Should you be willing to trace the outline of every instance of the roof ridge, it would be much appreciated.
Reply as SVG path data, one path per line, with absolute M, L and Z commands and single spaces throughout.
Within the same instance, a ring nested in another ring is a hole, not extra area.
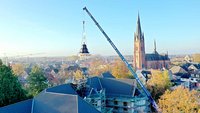
M 63 95 L 67 95 L 76 96 L 78 95 L 72 94 L 66 94 L 62 93 L 50 92 L 44 92 L 47 93 L 54 94 Z

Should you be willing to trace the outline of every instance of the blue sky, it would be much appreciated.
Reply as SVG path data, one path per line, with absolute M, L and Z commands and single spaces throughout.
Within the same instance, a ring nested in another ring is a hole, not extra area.
M 126 55 L 133 55 L 133 35 L 136 29 L 136 24 L 138 11 L 140 15 L 142 30 L 145 35 L 145 40 L 146 52 L 149 53 L 153 51 L 153 41 L 156 40 L 157 44 L 157 49 L 159 53 L 166 53 L 167 51 L 171 54 L 183 54 L 200 53 L 200 47 L 199 45 L 200 41 L 200 1 L 196 0 L 150 0 L 146 1 L 136 0 L 64 0 L 0 0 L 0 56 L 4 56 L 21 55 L 33 53 L 44 53 L 43 56 L 63 56 L 76 55 L 79 51 L 81 46 L 80 45 L 82 37 L 82 21 L 86 20 L 86 31 L 88 48 L 91 54 L 112 55 L 116 55 L 115 51 L 113 50 L 99 30 L 88 16 L 82 9 L 85 5 L 86 6 L 122 53 Z

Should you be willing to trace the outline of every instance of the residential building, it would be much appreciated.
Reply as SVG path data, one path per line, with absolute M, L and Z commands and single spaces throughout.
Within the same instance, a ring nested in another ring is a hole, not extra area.
M 200 89 L 200 64 L 194 63 L 187 63 L 185 64 L 184 64 L 180 66 L 173 66 L 170 70 L 172 74 L 172 82 L 174 82 L 176 86 L 177 85 L 181 85 L 190 89 Z
M 109 73 L 104 73 L 100 76 L 89 77 L 80 81 L 76 84 L 70 83 L 65 84 L 46 89 L 32 99 L 27 100 L 10 105 L 0 108 L 0 113 L 13 113 L 13 111 L 16 113 L 125 113 L 146 112 L 150 112 L 150 103 L 148 99 L 144 93 L 138 88 L 134 79 L 116 79 Z

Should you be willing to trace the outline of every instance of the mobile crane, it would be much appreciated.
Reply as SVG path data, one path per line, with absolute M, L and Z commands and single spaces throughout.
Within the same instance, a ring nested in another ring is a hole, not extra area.
M 99 24 L 88 10 L 85 6 L 83 9 L 84 10 L 85 10 L 90 17 L 94 22 L 99 29 L 102 33 L 113 48 L 117 53 L 121 59 L 125 64 L 127 66 L 131 73 L 134 77 L 144 92 L 148 98 L 152 105 L 158 113 L 159 111 L 159 110 L 158 106 L 155 101 L 152 97 L 148 90 L 147 90 L 138 77 L 134 70 L 125 58 L 117 48 L 105 32 Z

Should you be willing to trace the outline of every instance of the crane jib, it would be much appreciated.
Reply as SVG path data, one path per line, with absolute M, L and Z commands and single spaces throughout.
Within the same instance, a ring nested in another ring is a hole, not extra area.
M 135 78 L 137 82 L 138 82 L 142 89 L 145 93 L 148 98 L 155 109 L 157 111 L 158 111 L 158 107 L 155 101 L 152 97 L 148 90 L 147 90 L 140 80 L 137 75 L 134 71 L 133 69 L 128 62 L 120 52 L 108 36 L 105 32 L 101 27 L 99 24 L 88 10 L 85 6 L 83 9 L 83 11 L 84 9 L 94 22 L 105 37 L 109 43 L 110 43 L 113 48 L 117 53 L 121 59 L 126 65 L 130 71 L 131 73 Z

